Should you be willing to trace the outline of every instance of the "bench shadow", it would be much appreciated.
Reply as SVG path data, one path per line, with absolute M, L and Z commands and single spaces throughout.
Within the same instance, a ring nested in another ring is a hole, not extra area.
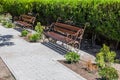
M 102 46 L 95 44 L 96 45 L 91 45 L 90 41 L 84 41 L 86 40 L 82 41 L 81 47 L 80 51 L 81 50 L 88 53 L 89 54 L 95 57 L 96 57 L 97 53 L 99 53 L 101 48 L 102 48 Z M 115 51 L 116 53 L 116 58 L 114 59 L 119 59 L 120 61 L 120 50 L 109 49 L 112 51 Z
M 3 35 L 1 36 L 0 37 L 0 47 L 6 46 L 10 46 L 14 45 L 14 42 L 10 42 L 10 41 L 13 37 L 13 35 Z
M 100 45 L 91 45 L 91 41 L 86 40 L 82 40 L 81 45 L 80 51 L 81 50 L 91 55 L 96 57 L 96 54 L 100 51 L 101 47 Z
M 88 48 L 81 47 L 83 48 L 79 49 L 81 50 L 95 57 L 96 57 L 96 55 L 100 50 L 101 48 L 92 47 Z
M 50 42 L 44 42 L 42 43 L 45 47 L 46 46 L 51 49 L 60 54 L 61 55 L 65 55 L 68 50 L 64 47 L 61 45 Z

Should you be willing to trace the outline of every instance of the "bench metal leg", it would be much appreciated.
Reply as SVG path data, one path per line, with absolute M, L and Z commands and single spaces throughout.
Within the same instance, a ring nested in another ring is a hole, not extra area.
M 74 45 L 74 48 L 77 53 L 78 53 L 80 48 L 80 44 L 78 43 Z

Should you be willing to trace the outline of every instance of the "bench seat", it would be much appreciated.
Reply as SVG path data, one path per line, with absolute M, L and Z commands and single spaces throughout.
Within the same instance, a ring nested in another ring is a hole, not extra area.
M 74 40 L 71 40 L 73 39 L 67 38 L 67 37 L 62 35 L 55 32 L 47 32 L 43 34 L 47 35 L 46 36 L 50 37 L 55 40 L 60 41 L 64 43 L 68 43 Z
M 78 27 L 67 24 L 56 22 L 57 23 L 52 23 L 48 29 L 49 30 L 47 30 L 44 32 L 45 36 L 49 37 L 57 41 L 60 41 L 67 44 L 74 45 L 74 48 L 80 48 L 80 45 L 84 31 L 86 26 L 82 27 Z
M 17 24 L 25 28 L 32 28 L 32 30 L 36 19 L 34 16 L 23 14 L 24 15 L 20 15 L 18 20 L 16 21 L 16 25 Z
M 33 25 L 23 21 L 16 21 L 17 24 L 24 27 L 30 27 L 30 29 Z

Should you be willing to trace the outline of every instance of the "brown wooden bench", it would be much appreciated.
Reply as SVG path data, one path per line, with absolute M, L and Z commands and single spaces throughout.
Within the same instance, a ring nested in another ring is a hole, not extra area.
M 25 28 L 29 28 L 33 29 L 34 24 L 36 19 L 36 17 L 24 14 L 22 15 L 20 15 L 18 20 L 16 21 L 16 25 L 17 24 Z
M 86 25 L 80 28 L 75 26 L 72 26 L 67 24 L 56 22 L 57 23 L 52 23 L 50 27 L 49 27 L 47 31 L 44 32 L 45 36 L 48 37 L 49 37 L 57 41 L 60 41 L 69 45 L 71 45 L 75 48 L 80 48 L 80 44 L 82 39 L 82 37 L 84 33 L 84 31 L 86 27 Z

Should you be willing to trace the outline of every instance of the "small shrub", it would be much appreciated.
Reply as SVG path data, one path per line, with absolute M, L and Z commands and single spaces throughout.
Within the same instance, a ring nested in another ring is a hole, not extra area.
M 103 54 L 105 58 L 104 57 L 105 61 L 106 62 L 110 63 L 111 61 L 111 63 L 114 62 L 116 55 L 117 54 L 113 51 L 110 51 L 109 47 L 104 44 L 102 50 L 101 48 L 101 52 L 105 53 Z
M 106 67 L 104 68 L 99 71 L 99 74 L 102 78 L 102 80 L 118 80 L 119 76 L 118 77 L 118 73 L 116 69 L 112 67 Z
M 39 32 L 39 37 L 41 38 L 43 31 L 43 25 L 42 27 L 40 22 L 39 21 L 35 27 L 35 30 L 38 34 Z
M 1 16 L 0 21 L 4 27 L 8 28 L 12 28 L 16 26 L 11 22 L 10 21 L 10 20 L 5 19 L 7 18 L 2 17 Z
M 79 61 L 80 59 L 80 55 L 76 54 L 78 53 L 72 52 L 68 52 L 65 56 L 66 59 L 68 63 L 71 63 L 75 62 L 75 63 Z
M 99 52 L 96 57 L 96 59 L 97 65 L 101 68 L 105 67 L 105 63 L 104 56 L 103 57 L 104 53 L 100 52 Z
M 38 33 L 34 34 L 32 34 L 29 38 L 29 39 L 31 42 L 35 42 L 39 40 L 40 38 Z
M 1 24 L 3 20 L 3 16 L 1 15 L 0 15 L 0 22 Z
M 7 21 L 3 20 L 2 23 L 2 24 L 4 27 L 7 23 Z
M 7 28 L 13 28 L 14 26 L 15 25 L 10 22 L 6 22 L 8 23 L 4 26 Z
M 100 68 L 104 68 L 104 67 L 109 65 L 115 61 L 116 53 L 114 51 L 110 51 L 109 47 L 104 44 L 103 47 L 103 49 L 102 47 L 99 53 L 98 53 L 96 57 L 96 61 L 98 65 Z
M 23 37 L 27 36 L 28 32 L 27 30 L 23 30 L 21 33 L 22 38 Z

